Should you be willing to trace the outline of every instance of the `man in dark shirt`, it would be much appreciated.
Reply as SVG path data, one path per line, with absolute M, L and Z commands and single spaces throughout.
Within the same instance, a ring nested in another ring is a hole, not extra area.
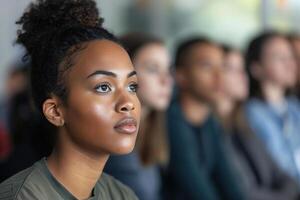
M 180 45 L 177 51 L 175 64 L 176 68 L 175 76 L 178 89 L 178 94 L 172 103 L 168 111 L 168 128 L 170 147 L 170 162 L 165 176 L 166 196 L 170 199 L 182 199 L 197 200 L 202 199 L 209 200 L 222 199 L 239 200 L 244 199 L 243 194 L 236 180 L 237 175 L 231 166 L 231 162 L 226 152 L 225 143 L 222 137 L 221 129 L 217 122 L 211 114 L 211 108 L 212 104 L 218 97 L 221 85 L 221 72 L 223 61 L 223 55 L 222 51 L 218 45 L 206 39 L 200 38 L 195 38 Z

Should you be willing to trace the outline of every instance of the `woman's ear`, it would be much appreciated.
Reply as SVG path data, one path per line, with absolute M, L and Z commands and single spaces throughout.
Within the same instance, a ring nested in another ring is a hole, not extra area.
M 62 111 L 63 107 L 62 104 L 59 98 L 54 96 L 51 97 L 44 101 L 43 106 L 43 112 L 48 121 L 54 125 L 58 127 L 59 126 L 63 126 L 65 121 L 64 119 L 63 110 Z

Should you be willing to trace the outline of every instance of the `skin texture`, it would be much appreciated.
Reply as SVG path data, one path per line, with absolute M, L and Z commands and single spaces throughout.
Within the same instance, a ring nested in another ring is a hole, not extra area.
M 170 57 L 168 52 L 165 46 L 161 44 L 157 43 L 153 43 L 145 46 L 139 50 L 133 60 L 134 66 L 138 74 L 139 86 L 138 96 L 144 106 L 149 107 L 156 110 L 165 110 L 169 103 L 171 96 L 173 81 L 170 72 Z
M 198 124 L 205 120 L 209 111 L 211 105 L 215 103 L 216 100 L 220 94 L 221 88 L 221 74 L 223 63 L 223 53 L 221 49 L 217 46 L 212 44 L 195 44 L 193 48 L 190 51 L 186 59 L 186 66 L 180 67 L 176 72 L 176 81 L 180 88 L 180 100 L 184 114 L 188 121 L 193 124 Z
M 67 131 L 74 134 L 69 136 L 79 145 L 83 145 L 86 149 L 91 148 L 91 150 L 97 152 L 97 150 L 111 154 L 120 154 L 129 153 L 134 146 L 136 134 L 118 134 L 113 128 L 119 120 L 125 117 L 133 117 L 137 119 L 140 111 L 136 108 L 138 104 L 136 93 L 131 90 L 129 86 L 137 82 L 137 78 L 135 75 L 128 78 L 128 74 L 133 71 L 130 60 L 126 60 L 127 56 L 124 52 L 118 51 L 118 46 L 114 46 L 103 42 L 96 42 L 89 45 L 88 49 L 82 53 L 72 71 L 70 72 L 67 87 L 70 91 L 67 106 L 64 110 L 65 116 L 65 126 Z M 102 75 L 101 74 L 87 77 L 98 70 L 109 71 L 115 73 L 117 77 Z M 111 92 L 107 87 L 105 92 L 101 93 L 101 88 L 94 89 L 103 83 L 111 88 Z
M 43 110 L 46 117 L 50 122 L 59 127 L 57 144 L 53 152 L 47 160 L 48 166 L 51 172 L 56 178 L 60 182 L 76 197 L 80 199 L 86 198 L 90 196 L 92 189 L 101 175 L 104 166 L 110 154 L 125 154 L 131 152 L 134 147 L 139 124 L 140 112 L 140 104 L 135 91 L 137 80 L 132 64 L 128 55 L 124 49 L 117 44 L 107 40 L 96 40 L 88 43 L 86 48 L 79 53 L 74 60 L 74 64 L 64 77 L 68 91 L 67 103 L 62 103 L 60 99 L 54 95 L 43 103 Z M 125 133 L 114 127 L 124 118 L 128 118 L 132 121 L 126 126 L 122 126 L 127 130 L 131 130 L 131 133 Z

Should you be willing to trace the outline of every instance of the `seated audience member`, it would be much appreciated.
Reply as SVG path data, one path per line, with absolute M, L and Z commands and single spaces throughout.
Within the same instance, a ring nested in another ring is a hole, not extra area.
M 137 74 L 126 51 L 115 36 L 102 27 L 103 20 L 100 16 L 95 0 L 38 0 L 31 3 L 17 23 L 20 27 L 17 42 L 24 45 L 32 62 L 30 73 L 31 92 L 36 108 L 44 118 L 56 128 L 57 132 L 53 149 L 50 155 L 41 159 L 31 166 L 6 180 L 0 184 L 0 200 L 31 200 L 35 199 L 68 200 L 80 199 L 131 200 L 137 200 L 136 196 L 132 190 L 103 171 L 110 154 L 126 154 L 131 152 L 134 148 L 139 126 L 140 116 L 140 103 L 136 93 L 138 85 Z
M 18 172 L 31 166 L 33 163 L 50 154 L 53 147 L 56 132 L 55 128 L 48 123 L 37 111 L 33 109 L 32 104 L 32 100 L 29 93 L 29 88 L 27 87 L 13 96 L 10 102 L 10 107 L 8 115 L 9 127 L 10 132 L 9 135 L 11 139 L 12 147 L 11 152 L 0 164 L 0 182 Z
M 29 63 L 23 64 L 25 63 L 19 63 L 17 62 L 12 65 L 11 66 L 4 84 L 4 94 L 0 100 L 0 121 L 8 132 L 10 132 L 9 127 L 9 117 L 12 98 L 17 94 L 23 91 L 28 85 L 28 73 Z
M 175 64 L 176 69 L 175 76 L 178 91 L 168 111 L 168 132 L 170 148 L 170 161 L 165 176 L 165 189 L 166 199 L 179 200 L 196 200 L 203 199 L 208 200 L 223 199 L 240 200 L 244 199 L 243 193 L 237 180 L 238 175 L 233 167 L 232 162 L 228 154 L 221 127 L 211 112 L 212 105 L 218 96 L 221 88 L 221 72 L 223 64 L 223 51 L 218 45 L 208 39 L 200 38 L 194 38 L 182 43 L 178 48 L 176 53 Z
M 279 33 L 271 32 L 267 32 L 258 36 L 251 41 L 246 52 L 246 66 L 250 82 L 250 99 L 246 104 L 246 115 L 250 126 L 258 137 L 261 140 L 280 168 L 300 183 L 300 108 L 298 99 L 288 94 L 288 90 L 294 87 L 297 81 L 297 68 L 291 46 L 287 39 Z
M 235 169 L 240 174 L 239 179 L 239 183 L 243 186 L 247 199 L 252 200 L 280 200 L 284 199 L 291 200 L 295 200 L 299 198 L 299 188 L 295 181 L 292 178 L 282 171 L 272 159 L 262 143 L 251 130 L 245 118 L 243 102 L 245 101 L 248 96 L 248 80 L 244 65 L 243 55 L 239 51 L 229 47 L 224 47 L 225 58 L 223 74 L 223 85 L 221 94 L 217 101 L 217 111 L 224 128 L 226 129 L 226 133 L 230 147 L 232 151 L 230 155 L 235 159 Z

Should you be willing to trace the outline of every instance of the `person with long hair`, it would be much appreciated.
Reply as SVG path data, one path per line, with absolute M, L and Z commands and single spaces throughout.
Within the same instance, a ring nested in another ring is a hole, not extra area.
M 223 85 L 220 96 L 217 101 L 217 108 L 216 110 L 223 125 L 225 135 L 228 139 L 229 148 L 232 150 L 230 154 L 234 161 L 236 171 L 239 175 L 239 183 L 243 186 L 246 198 L 252 200 L 279 200 L 284 199 L 295 200 L 299 198 L 299 187 L 293 179 L 281 170 L 273 160 L 271 156 L 267 151 L 263 144 L 257 137 L 249 126 L 245 117 L 244 108 L 244 103 L 248 96 L 248 80 L 244 64 L 243 54 L 238 50 L 228 46 L 224 46 L 224 56 Z
M 126 154 L 131 152 L 134 148 L 139 126 L 140 110 L 140 103 L 136 94 L 138 86 L 136 72 L 126 51 L 119 43 L 115 36 L 102 27 L 103 19 L 99 15 L 96 3 L 92 0 L 38 0 L 30 5 L 18 22 L 21 28 L 18 32 L 17 42 L 25 46 L 32 63 L 30 73 L 32 96 L 36 107 L 51 124 L 57 128 L 56 141 L 52 153 L 48 156 L 35 163 L 32 167 L 22 171 L 0 184 L 0 199 L 7 199 L 92 199 L 138 199 L 132 191 L 114 178 L 104 173 L 103 169 L 108 159 L 110 154 Z
M 297 68 L 295 58 L 290 44 L 284 35 L 274 32 L 266 32 L 254 38 L 249 45 L 246 54 L 246 67 L 250 82 L 250 99 L 246 105 L 246 115 L 250 126 L 254 132 L 259 137 L 281 169 L 294 178 L 300 183 L 300 133 L 300 105 L 298 99 L 289 94 L 289 89 L 293 88 L 297 81 Z
M 171 96 L 172 88 L 172 78 L 170 72 L 170 57 L 167 49 L 163 41 L 152 36 L 140 33 L 132 33 L 122 37 L 121 42 L 127 50 L 133 62 L 134 67 L 138 75 L 139 85 L 138 96 L 141 101 L 142 106 L 141 119 L 141 124 L 136 146 L 134 151 L 130 154 L 122 156 L 112 156 L 109 160 L 105 169 L 107 173 L 112 175 L 133 189 L 137 195 L 142 200 L 156 200 L 161 199 L 161 186 L 160 169 L 164 168 L 168 161 L 168 143 L 166 139 L 165 119 L 164 110 L 168 107 Z

